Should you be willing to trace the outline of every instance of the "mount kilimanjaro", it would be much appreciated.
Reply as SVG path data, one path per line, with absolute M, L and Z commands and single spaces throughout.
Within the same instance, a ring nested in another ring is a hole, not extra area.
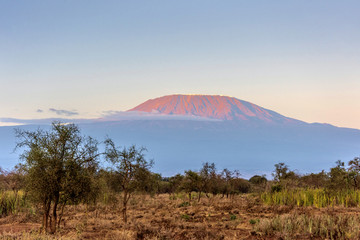
M 268 123 L 294 123 L 299 121 L 283 116 L 275 112 L 263 108 L 254 104 L 234 98 L 226 96 L 212 95 L 171 95 L 149 100 L 128 111 L 139 111 L 151 113 L 159 113 L 168 115 L 172 115 L 195 116 L 221 120 L 234 120 L 251 122 L 252 121 L 260 121 Z
M 125 146 L 132 144 L 140 146 L 145 146 L 148 150 L 147 156 L 155 161 L 154 171 L 162 173 L 166 177 L 190 169 L 200 169 L 203 162 L 214 162 L 220 168 L 238 169 L 246 177 L 250 177 L 255 174 L 265 174 L 269 176 L 276 163 L 283 162 L 302 173 L 325 170 L 329 169 L 338 160 L 349 161 L 360 154 L 360 130 L 336 127 L 328 124 L 308 123 L 287 117 L 249 102 L 226 96 L 202 95 L 170 95 L 149 100 L 125 112 L 116 112 L 97 120 L 77 121 L 84 133 L 101 140 L 107 135 L 115 140 L 117 144 Z M 15 141 L 12 127 L 0 127 L 0 161 L 2 165 L 11 167 L 16 164 L 19 153 L 11 154 Z M 35 128 L 38 124 L 20 126 L 22 128 Z

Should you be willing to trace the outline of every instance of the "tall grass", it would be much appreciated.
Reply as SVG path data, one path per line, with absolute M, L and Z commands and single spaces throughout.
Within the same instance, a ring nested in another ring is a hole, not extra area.
M 261 198 L 264 203 L 270 205 L 279 205 L 302 206 L 312 206 L 320 208 L 324 207 L 335 206 L 351 207 L 360 206 L 360 190 L 347 190 L 330 192 L 324 189 L 294 189 L 290 190 L 285 190 L 278 192 L 266 192 L 261 194 Z
M 22 208 L 26 206 L 25 193 L 22 191 L 15 192 L 13 191 L 3 191 L 1 192 L 0 193 L 0 216 L 7 216 L 11 214 L 15 214 L 19 212 Z
M 343 214 L 335 215 L 314 215 L 316 216 L 302 214 L 304 215 L 290 214 L 292 215 L 285 215 L 277 216 L 271 219 L 262 219 L 254 225 L 254 229 L 258 236 L 276 236 L 280 239 L 310 239 L 314 238 L 329 239 L 360 239 L 360 217 L 355 215 L 347 215 Z

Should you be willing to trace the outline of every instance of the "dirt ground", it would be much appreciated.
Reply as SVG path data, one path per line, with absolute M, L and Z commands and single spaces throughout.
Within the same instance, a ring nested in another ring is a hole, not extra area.
M 350 214 L 360 214 L 360 209 L 356 208 L 351 209 L 333 208 L 320 209 L 312 208 L 297 208 L 285 206 L 275 207 L 262 205 L 258 198 L 250 195 L 242 195 L 231 198 L 221 198 L 220 196 L 208 198 L 204 197 L 200 202 L 193 199 L 189 206 L 186 197 L 178 197 L 174 199 L 167 194 L 157 196 L 139 195 L 135 196 L 130 200 L 128 214 L 128 223 L 124 223 L 121 216 L 121 209 L 120 202 L 106 205 L 100 204 L 93 206 L 69 206 L 65 209 L 65 213 L 59 231 L 54 235 L 46 235 L 38 233 L 41 226 L 41 217 L 40 213 L 33 215 L 21 213 L 0 219 L 0 239 L 176 239 L 263 239 L 253 232 L 253 224 L 260 219 L 270 218 L 276 215 L 294 212 L 300 214 L 320 214 L 325 213 L 339 214 L 345 211 Z

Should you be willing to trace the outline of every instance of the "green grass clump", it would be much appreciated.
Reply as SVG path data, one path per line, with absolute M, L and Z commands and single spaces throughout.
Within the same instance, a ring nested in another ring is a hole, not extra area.
M 0 216 L 7 216 L 11 214 L 15 214 L 19 212 L 21 208 L 26 207 L 25 194 L 23 191 L 13 192 L 15 191 L 3 191 L 1 192 L 0 193 Z
M 177 206 L 179 207 L 185 207 L 190 206 L 190 203 L 186 201 L 184 202 L 182 202 L 182 203 Z
M 189 221 L 190 220 L 190 216 L 186 214 L 182 214 L 184 215 L 181 215 L 181 218 L 186 221 Z
M 264 203 L 270 205 L 277 205 L 302 206 L 311 206 L 319 208 L 338 205 L 336 206 L 351 207 L 360 206 L 360 190 L 348 190 L 332 192 L 327 191 L 324 189 L 293 189 L 291 190 L 287 190 L 267 192 L 261 194 L 261 198 Z
M 257 223 L 258 221 L 259 223 L 259 220 L 251 219 L 250 218 L 249 222 L 252 226 L 253 225 Z
M 237 219 L 236 215 L 232 215 L 234 214 L 230 215 L 230 220 L 233 221 Z

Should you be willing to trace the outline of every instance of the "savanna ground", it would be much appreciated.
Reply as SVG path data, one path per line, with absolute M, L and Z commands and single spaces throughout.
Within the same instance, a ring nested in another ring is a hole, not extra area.
M 134 196 L 129 202 L 128 217 L 128 222 L 125 224 L 121 216 L 121 205 L 116 201 L 117 197 L 113 197 L 112 201 L 106 204 L 67 206 L 64 212 L 64 216 L 56 235 L 40 233 L 41 221 L 41 206 L 23 210 L 5 217 L 0 218 L 0 239 L 358 239 L 360 228 L 360 207 L 343 207 L 339 206 L 320 208 L 310 206 L 304 207 L 281 205 L 265 205 L 257 194 L 242 194 L 227 198 L 218 196 L 208 198 L 204 196 L 198 203 L 195 195 L 190 204 L 186 194 L 179 193 L 170 195 L 164 194 L 153 196 L 143 194 Z
M 13 171 L 4 171 L 0 169 L 0 239 L 206 239 L 360 239 L 360 158 L 356 157 L 347 164 L 339 160 L 329 172 L 324 171 L 302 175 L 290 170 L 285 163 L 274 164 L 273 180 L 268 181 L 264 176 L 255 175 L 248 180 L 241 178 L 238 170 L 217 170 L 214 163 L 204 163 L 199 171 L 189 170 L 171 177 L 163 177 L 159 174 L 149 171 L 153 163 L 145 158 L 144 148 L 138 148 L 134 145 L 129 147 L 119 147 L 110 139 L 105 140 L 105 152 L 101 153 L 97 150 L 99 143 L 91 137 L 83 137 L 77 125 L 54 122 L 50 131 L 17 131 L 17 136 L 20 140 L 16 147 L 23 148 L 22 161 Z M 105 169 L 99 166 L 100 157 L 112 166 Z

